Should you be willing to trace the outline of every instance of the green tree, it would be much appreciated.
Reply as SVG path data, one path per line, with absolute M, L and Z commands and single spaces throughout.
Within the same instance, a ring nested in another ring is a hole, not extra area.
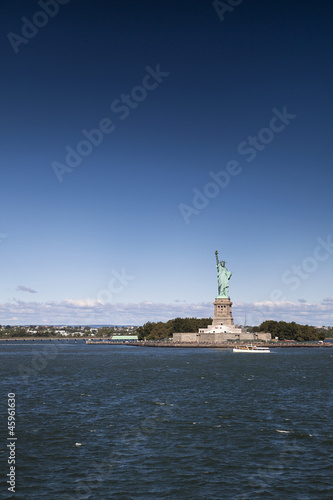
M 145 337 L 148 340 L 153 340 L 171 337 L 173 333 L 178 332 L 188 333 L 189 332 L 197 332 L 199 328 L 205 328 L 212 323 L 212 318 L 182 318 L 178 317 L 170 320 L 165 323 L 161 322 L 156 323 L 148 322 L 141 327 L 137 328 L 138 339 L 143 341 Z
M 286 340 L 309 341 L 322 339 L 323 334 L 314 327 L 313 326 L 297 324 L 298 323 L 292 322 L 288 323 L 283 321 L 279 321 L 267 320 L 262 323 L 259 327 L 259 331 L 271 333 L 272 337 L 278 336 L 280 340 Z
M 147 322 L 141 327 L 139 327 L 137 331 L 139 340 L 144 340 L 144 338 L 148 338 L 149 337 L 152 330 L 156 324 L 156 323 L 151 322 Z
M 161 339 L 168 338 L 170 334 L 170 332 L 165 323 L 161 322 L 159 322 L 155 324 L 150 333 L 146 338 L 149 340 Z

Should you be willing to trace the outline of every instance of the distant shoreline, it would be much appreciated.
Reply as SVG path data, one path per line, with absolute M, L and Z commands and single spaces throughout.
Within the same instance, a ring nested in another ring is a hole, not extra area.
M 247 342 L 231 343 L 212 344 L 196 343 L 187 343 L 165 342 L 157 342 L 152 341 L 148 342 L 131 342 L 127 344 L 128 346 L 139 347 L 154 347 L 183 348 L 210 348 L 231 349 L 240 345 L 244 345 L 249 344 L 261 346 L 265 345 L 270 348 L 333 348 L 333 343 L 331 342 L 321 343 L 323 344 L 308 342 L 310 343 L 288 343 L 279 343 Z M 97 343 L 94 345 L 102 345 Z
M 73 340 L 86 340 L 89 338 L 87 337 L 57 337 L 54 336 L 50 337 L 5 337 L 7 338 L 2 337 L 1 336 L 0 341 L 39 341 L 37 340 L 45 341 L 62 340 L 66 341 Z M 103 340 L 102 338 L 98 338 L 97 340 Z
M 8 338 L 0 338 L 0 342 L 14 342 L 18 341 L 31 342 L 41 341 L 45 342 L 60 341 L 66 342 L 73 341 L 79 341 L 84 342 L 89 339 L 92 342 L 87 345 L 123 345 L 135 347 L 151 347 L 160 348 L 164 347 L 171 348 L 209 348 L 230 349 L 237 346 L 251 343 L 259 346 L 266 345 L 272 348 L 333 348 L 333 339 L 327 339 L 323 343 L 315 342 L 305 342 L 307 343 L 297 342 L 293 343 L 289 342 L 272 342 L 268 343 L 260 342 L 246 342 L 246 341 L 235 343 L 233 342 L 217 344 L 192 343 L 182 343 L 170 341 L 137 341 L 113 340 L 109 338 L 101 338 L 81 337 L 77 338 L 73 337 L 68 338 L 60 337 L 35 337 L 27 338 L 21 337 L 17 338 L 12 337 Z

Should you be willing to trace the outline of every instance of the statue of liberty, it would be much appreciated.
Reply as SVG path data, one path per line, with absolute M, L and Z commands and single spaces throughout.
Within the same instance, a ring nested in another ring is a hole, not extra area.
M 229 272 L 225 266 L 225 261 L 220 261 L 219 263 L 218 256 L 218 251 L 216 250 L 215 252 L 217 265 L 218 281 L 218 294 L 217 298 L 230 298 L 229 295 L 229 279 L 231 278 L 232 274 L 233 273 Z

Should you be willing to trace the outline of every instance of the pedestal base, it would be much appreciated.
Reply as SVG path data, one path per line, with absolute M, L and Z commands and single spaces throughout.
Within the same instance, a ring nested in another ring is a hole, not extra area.
M 232 314 L 232 303 L 229 298 L 216 298 L 214 304 L 214 315 L 212 325 L 234 325 Z

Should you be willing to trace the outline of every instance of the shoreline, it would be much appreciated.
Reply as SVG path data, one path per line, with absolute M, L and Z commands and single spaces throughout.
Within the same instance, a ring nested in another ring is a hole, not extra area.
M 83 341 L 88 340 L 88 337 L 69 337 L 71 338 L 65 337 L 20 337 L 14 338 L 16 337 L 11 337 L 3 338 L 4 337 L 0 338 L 0 342 L 3 341 L 54 341 L 58 340 L 58 341 L 83 340 Z M 95 339 L 98 340 L 103 340 L 102 338 L 100 339 Z
M 250 344 L 259 346 L 266 346 L 273 349 L 274 348 L 333 348 L 333 342 L 328 342 L 321 344 L 315 342 L 303 343 L 267 343 L 259 342 L 223 343 L 219 344 L 213 343 L 209 344 L 199 343 L 188 343 L 166 342 L 155 342 L 153 341 L 147 342 L 130 342 L 125 345 L 136 347 L 157 347 L 180 348 L 207 348 L 230 349 L 244 345 Z M 94 345 L 98 345 L 97 343 Z
M 163 341 L 122 341 L 105 338 L 81 338 L 45 337 L 38 337 L 26 338 L 22 337 L 16 338 L 12 337 L 10 338 L 0 338 L 0 342 L 36 342 L 40 341 L 47 342 L 47 341 L 52 342 L 57 341 L 68 342 L 72 341 L 76 342 L 80 341 L 88 345 L 123 345 L 135 347 L 172 348 L 190 348 L 194 349 L 201 348 L 230 349 L 242 345 L 250 344 L 260 346 L 266 346 L 273 349 L 276 348 L 332 348 L 333 344 L 332 339 L 323 343 L 319 343 L 316 341 L 304 343 L 300 342 L 295 343 L 289 342 L 276 342 L 272 343 L 260 342 L 229 342 L 217 344 L 218 343 L 199 343 Z

